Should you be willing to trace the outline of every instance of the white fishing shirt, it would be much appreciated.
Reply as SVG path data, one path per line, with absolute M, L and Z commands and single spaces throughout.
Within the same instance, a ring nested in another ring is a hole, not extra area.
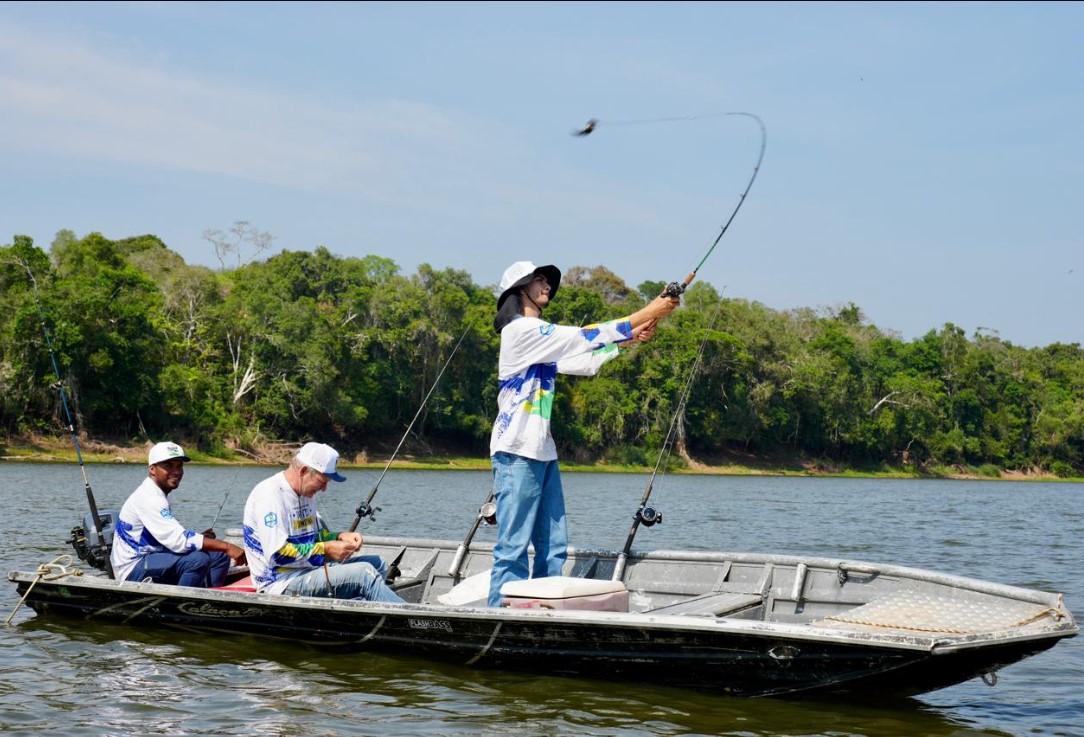
M 111 553 L 112 566 L 116 580 L 126 580 L 138 561 L 149 554 L 166 551 L 183 554 L 202 549 L 204 535 L 187 529 L 173 517 L 169 498 L 149 476 L 126 500 L 118 515 Z
M 618 343 L 632 339 L 632 324 L 626 320 L 579 327 L 554 325 L 535 317 L 519 317 L 502 328 L 498 372 L 499 385 L 498 412 L 491 435 L 490 453 L 505 452 L 542 461 L 557 460 L 557 450 L 551 434 L 551 418 L 557 373 L 592 377 L 606 361 L 618 356 Z
M 329 532 L 318 512 L 314 497 L 304 497 L 296 493 L 287 482 L 284 472 L 280 472 L 256 485 L 247 500 L 244 513 L 243 534 L 247 560 L 253 583 L 260 592 L 282 593 L 290 578 L 323 566 L 325 561 L 324 541 L 337 539 L 335 535 Z

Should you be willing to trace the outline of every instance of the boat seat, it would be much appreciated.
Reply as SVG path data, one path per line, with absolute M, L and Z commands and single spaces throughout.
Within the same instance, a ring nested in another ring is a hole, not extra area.
M 216 587 L 211 587 L 215 590 L 246 592 L 254 593 L 256 588 L 252 581 L 251 576 L 246 576 L 244 577 L 224 586 Z
M 763 596 L 759 594 L 724 592 L 707 594 L 646 611 L 651 614 L 712 616 L 719 617 L 747 609 L 763 603 Z

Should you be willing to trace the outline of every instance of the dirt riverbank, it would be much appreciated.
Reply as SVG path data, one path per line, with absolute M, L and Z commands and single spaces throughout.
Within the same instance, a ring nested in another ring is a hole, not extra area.
M 796 454 L 769 456 L 733 453 L 726 456 L 712 459 L 685 459 L 682 466 L 669 472 L 714 475 L 765 475 L 851 477 L 870 477 L 1035 480 L 1061 480 L 1053 475 L 1033 472 L 1002 471 L 998 477 L 963 467 L 942 467 L 927 469 L 888 467 L 855 468 L 822 459 L 809 459 Z M 0 462 L 76 463 L 78 458 L 71 436 L 53 437 L 40 436 L 0 438 Z M 195 463 L 214 465 L 285 465 L 298 445 L 268 442 L 255 449 L 232 449 L 213 455 L 202 453 L 189 444 L 184 447 Z M 88 464 L 105 463 L 144 464 L 151 442 L 138 443 L 82 437 L 78 442 L 83 461 Z M 475 457 L 427 448 L 425 452 L 400 452 L 391 467 L 399 468 L 458 470 L 486 470 L 490 468 L 489 459 L 483 456 Z M 344 453 L 340 464 L 345 468 L 384 468 L 392 451 L 383 453 L 364 451 Z M 567 471 L 649 473 L 653 468 L 601 463 L 586 465 L 562 459 L 561 468 Z

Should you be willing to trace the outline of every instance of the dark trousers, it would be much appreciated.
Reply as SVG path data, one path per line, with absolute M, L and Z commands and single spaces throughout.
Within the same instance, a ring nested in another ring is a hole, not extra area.
M 183 554 L 168 552 L 151 553 L 139 560 L 127 580 L 142 581 L 148 578 L 157 583 L 199 587 L 216 587 L 224 585 L 231 561 L 226 552 L 216 551 L 209 552 L 201 550 Z

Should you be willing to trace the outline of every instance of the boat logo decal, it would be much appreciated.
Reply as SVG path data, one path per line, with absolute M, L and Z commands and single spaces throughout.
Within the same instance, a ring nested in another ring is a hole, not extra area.
M 269 528 L 274 528 L 277 524 L 277 517 L 276 513 L 272 511 L 267 513 L 264 518 L 264 525 Z
M 177 607 L 186 614 L 219 618 L 232 618 L 253 617 L 260 614 L 260 609 L 251 607 L 240 610 L 232 608 L 221 608 L 206 602 L 202 602 L 198 604 L 182 603 Z
M 451 633 L 453 631 L 451 622 L 446 620 L 433 620 L 411 618 L 407 620 L 408 626 L 414 629 L 441 630 Z

